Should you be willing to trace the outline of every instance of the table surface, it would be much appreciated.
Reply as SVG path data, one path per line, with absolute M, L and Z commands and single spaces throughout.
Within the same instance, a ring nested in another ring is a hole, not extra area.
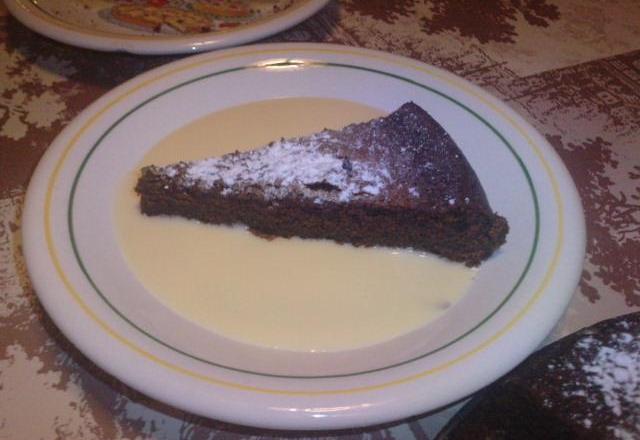
M 636 0 L 541 0 L 529 3 L 507 0 L 335 0 L 308 21 L 265 41 L 329 42 L 376 49 L 422 60 L 464 77 L 506 102 L 544 135 L 564 161 L 579 189 L 587 221 L 588 247 L 582 278 L 566 314 L 552 335 L 553 339 L 603 319 L 640 309 L 640 25 L 640 3 Z M 95 52 L 63 45 L 33 33 L 11 17 L 0 2 L 0 439 L 187 439 L 296 437 L 301 438 L 432 439 L 458 406 L 387 425 L 339 432 L 293 433 L 266 432 L 207 419 L 172 408 L 136 392 L 96 367 L 63 337 L 43 311 L 32 288 L 21 251 L 21 215 L 26 187 L 38 160 L 61 129 L 92 101 L 122 82 L 146 70 L 180 58 L 176 56 L 143 56 Z

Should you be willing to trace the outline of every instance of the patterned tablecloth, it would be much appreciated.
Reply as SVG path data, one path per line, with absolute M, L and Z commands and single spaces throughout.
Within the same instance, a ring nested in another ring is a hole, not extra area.
M 314 17 L 268 41 L 329 42 L 371 48 L 408 56 L 443 68 L 469 80 L 503 100 L 536 127 L 560 154 L 577 184 L 584 205 L 588 234 L 588 251 L 582 278 L 566 315 L 552 336 L 561 336 L 596 321 L 640 308 L 640 25 L 640 2 L 634 0 L 601 1 L 597 0 L 335 0 Z M 384 426 L 332 433 L 268 433 L 202 418 L 174 409 L 140 394 L 101 371 L 73 347 L 53 325 L 38 302 L 27 275 L 21 249 L 21 214 L 26 186 L 38 160 L 61 129 L 86 106 L 108 90 L 139 73 L 179 57 L 150 57 L 94 52 L 60 44 L 35 34 L 13 19 L 0 2 L 0 439 L 198 439 L 268 437 L 409 438 L 432 439 L 456 407 Z

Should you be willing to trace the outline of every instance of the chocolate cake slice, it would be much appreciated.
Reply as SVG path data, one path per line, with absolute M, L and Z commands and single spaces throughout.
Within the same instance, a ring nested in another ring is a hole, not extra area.
M 232 153 L 199 161 L 183 162 L 163 167 L 151 166 L 143 168 L 136 189 L 141 198 L 141 211 L 147 215 L 176 215 L 215 224 L 244 224 L 260 236 L 320 238 L 362 246 L 407 247 L 431 252 L 455 261 L 476 265 L 491 255 L 505 240 L 508 229 L 507 221 L 492 211 L 477 176 L 449 134 L 426 112 L 414 103 L 406 103 L 388 116 L 348 126 L 341 130 L 325 130 L 307 137 L 279 140 L 252 151 Z
M 517 440 L 544 439 L 552 440 L 611 439 L 640 439 L 640 311 L 620 317 L 604 321 L 566 337 L 533 354 L 513 371 L 474 398 L 454 417 L 437 438 L 439 440 Z

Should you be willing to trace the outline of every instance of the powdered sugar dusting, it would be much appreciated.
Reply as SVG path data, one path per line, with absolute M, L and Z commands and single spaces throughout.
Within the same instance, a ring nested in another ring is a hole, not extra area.
M 584 406 L 580 403 L 577 408 L 582 408 L 571 415 L 577 422 L 588 429 L 595 425 L 595 420 L 611 434 L 612 438 L 625 439 L 635 438 L 640 430 L 640 338 L 628 331 L 624 321 L 617 326 L 618 331 L 603 338 L 602 335 L 588 332 L 576 343 L 569 357 L 573 359 L 573 363 L 565 362 L 555 362 L 547 365 L 548 370 L 559 377 L 567 374 L 574 379 L 563 384 L 562 395 L 568 399 L 584 401 Z M 580 371 L 581 374 L 568 373 L 572 370 Z M 629 432 L 629 427 L 633 427 L 633 433 Z
M 474 173 L 451 138 L 441 126 L 422 109 L 410 101 L 388 115 L 365 122 L 350 124 L 339 130 L 326 129 L 314 135 L 276 141 L 251 151 L 230 153 L 220 157 L 191 162 L 183 162 L 162 167 L 150 166 L 144 173 L 150 182 L 155 179 L 168 186 L 167 193 L 195 190 L 194 194 L 213 196 L 252 198 L 272 202 L 274 207 L 282 200 L 294 199 L 315 204 L 361 202 L 367 205 L 408 207 L 441 213 L 453 209 L 481 208 L 488 211 L 485 198 Z
M 606 404 L 616 416 L 621 416 L 623 404 L 638 405 L 640 410 L 640 351 L 630 352 L 623 352 L 607 346 L 600 346 L 592 363 L 584 365 L 583 369 L 589 380 L 601 394 Z M 580 342 L 584 344 L 593 344 L 595 340 L 589 337 Z M 623 333 L 623 338 L 627 340 L 630 335 Z M 636 342 L 636 348 L 640 349 Z
M 613 434 L 615 438 L 623 440 L 637 440 L 637 434 L 620 427 L 612 427 L 610 430 Z
M 293 189 L 319 203 L 328 199 L 346 202 L 358 196 L 362 197 L 379 195 L 390 179 L 390 174 L 384 166 L 374 168 L 371 164 L 341 157 L 319 146 L 327 141 L 326 133 L 322 132 L 309 137 L 298 139 L 282 139 L 266 147 L 246 153 L 238 153 L 177 165 L 183 167 L 186 183 L 192 185 L 199 185 L 210 188 L 221 184 L 223 195 L 231 194 L 253 184 L 263 189 L 267 198 L 274 199 L 284 197 Z M 176 174 L 175 165 L 163 169 L 166 175 Z

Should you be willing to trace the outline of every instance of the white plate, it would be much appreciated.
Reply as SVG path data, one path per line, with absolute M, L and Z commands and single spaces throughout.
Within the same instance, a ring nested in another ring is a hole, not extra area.
M 237 45 L 257 40 L 287 29 L 307 19 L 327 4 L 329 0 L 244 0 L 255 12 L 246 17 L 217 17 L 210 14 L 204 16 L 212 26 L 211 31 L 196 33 L 181 33 L 167 24 L 153 30 L 116 20 L 110 12 L 116 1 L 110 0 L 5 0 L 6 5 L 11 13 L 20 21 L 33 30 L 55 40 L 68 44 L 85 48 L 106 51 L 121 51 L 140 54 L 164 54 L 193 53 Z M 166 0 L 163 7 L 171 6 L 190 13 L 190 2 L 186 0 Z M 138 1 L 142 5 L 153 2 Z M 273 6 L 281 8 L 273 12 Z
M 566 308 L 582 270 L 585 236 L 582 211 L 575 187 L 561 161 L 546 141 L 508 107 L 463 79 L 416 61 L 377 52 L 332 45 L 277 45 L 244 47 L 193 57 L 155 69 L 118 87 L 90 106 L 58 136 L 39 164 L 28 190 L 24 218 L 24 247 L 29 271 L 44 307 L 68 338 L 98 365 L 135 388 L 155 398 L 199 414 L 238 423 L 275 428 L 330 429 L 379 423 L 433 410 L 470 394 L 507 372 L 540 344 Z M 410 99 L 430 112 L 453 136 L 479 176 L 493 208 L 508 218 L 511 228 L 506 245 L 480 267 L 469 293 L 438 320 L 412 333 L 381 344 L 357 350 L 329 353 L 295 353 L 257 348 L 227 340 L 191 324 L 160 304 L 131 274 L 118 247 L 113 221 L 115 187 L 150 148 L 175 130 L 207 114 L 246 103 L 283 97 L 316 97 L 345 99 L 390 112 Z

